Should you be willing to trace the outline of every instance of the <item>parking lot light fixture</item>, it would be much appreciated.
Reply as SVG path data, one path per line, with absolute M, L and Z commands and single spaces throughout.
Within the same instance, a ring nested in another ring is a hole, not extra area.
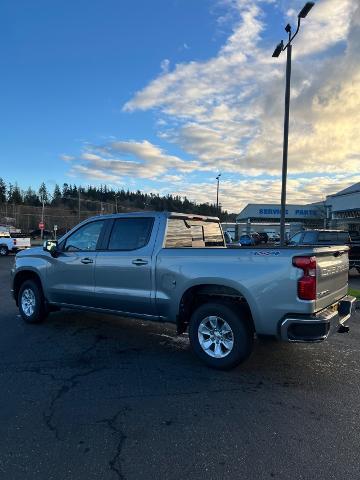
M 312 9 L 315 4 L 314 2 L 307 2 L 302 9 L 298 15 L 299 18 L 305 18 L 308 14 L 311 9 Z
M 288 151 L 289 116 L 290 98 L 291 65 L 292 43 L 293 40 L 298 33 L 300 28 L 301 19 L 306 17 L 315 4 L 314 2 L 307 2 L 299 13 L 296 31 L 293 35 L 290 23 L 286 25 L 285 30 L 288 35 L 288 41 L 285 46 L 282 40 L 276 47 L 272 55 L 275 58 L 279 57 L 282 52 L 286 50 L 287 51 L 286 74 L 285 99 L 284 127 L 283 148 L 282 175 L 281 200 L 280 229 L 280 245 L 285 247 L 285 226 L 286 204 L 286 191 L 287 173 Z
M 281 41 L 276 47 L 272 55 L 272 57 L 277 57 L 275 58 L 279 57 L 279 56 L 283 49 L 283 41 Z

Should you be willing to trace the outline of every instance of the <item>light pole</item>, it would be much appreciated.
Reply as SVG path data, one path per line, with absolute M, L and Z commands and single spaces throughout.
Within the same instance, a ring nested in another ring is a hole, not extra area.
M 305 18 L 314 5 L 314 2 L 307 2 L 298 15 L 298 21 L 297 28 L 294 34 L 292 35 L 291 25 L 287 23 L 285 30 L 288 34 L 288 41 L 286 45 L 284 45 L 282 39 L 275 49 L 272 55 L 274 57 L 279 57 L 280 53 L 287 50 L 286 75 L 285 102 L 284 127 L 283 150 L 282 175 L 281 204 L 280 231 L 280 245 L 285 246 L 285 228 L 286 206 L 286 190 L 287 172 L 288 150 L 289 117 L 290 97 L 291 64 L 292 45 L 292 41 L 297 34 L 300 28 L 301 19 Z
M 217 182 L 217 188 L 216 205 L 216 209 L 218 216 L 219 214 L 219 183 L 221 174 L 220 172 L 216 178 Z
M 81 213 L 81 198 L 80 193 L 81 195 L 80 188 L 81 188 L 79 185 L 78 190 L 78 215 L 79 221 L 80 223 Z
M 41 202 L 42 200 L 42 207 L 41 222 L 42 226 L 44 223 L 44 216 L 45 200 L 43 195 Z M 41 240 L 43 240 L 43 234 L 44 228 L 41 228 Z

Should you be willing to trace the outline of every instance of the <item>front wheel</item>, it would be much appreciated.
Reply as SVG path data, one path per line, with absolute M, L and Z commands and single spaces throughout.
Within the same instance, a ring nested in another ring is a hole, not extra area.
M 198 307 L 193 313 L 191 317 L 189 329 L 189 336 L 191 345 L 195 353 L 208 365 L 213 368 L 222 369 L 230 369 L 245 361 L 251 353 L 253 348 L 253 332 L 247 320 L 247 313 L 245 309 L 224 303 L 209 302 Z
M 19 311 L 23 319 L 26 323 L 39 323 L 43 321 L 46 317 L 46 310 L 42 290 L 38 283 L 33 280 L 26 280 L 21 286 L 19 291 L 18 298 Z
M 9 252 L 7 246 L 2 245 L 1 247 L 0 245 L 0 256 L 7 256 Z

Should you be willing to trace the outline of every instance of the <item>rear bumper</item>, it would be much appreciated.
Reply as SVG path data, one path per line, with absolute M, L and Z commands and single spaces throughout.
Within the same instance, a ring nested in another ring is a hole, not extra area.
M 346 296 L 339 302 L 311 316 L 303 317 L 289 316 L 281 321 L 280 326 L 280 336 L 281 340 L 289 342 L 303 342 L 314 343 L 324 341 L 331 333 L 342 332 L 349 330 L 345 326 L 345 322 L 351 317 L 355 309 L 356 297 Z

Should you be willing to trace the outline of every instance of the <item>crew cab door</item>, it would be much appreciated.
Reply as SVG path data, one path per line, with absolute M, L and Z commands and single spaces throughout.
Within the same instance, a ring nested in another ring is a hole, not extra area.
M 86 224 L 80 227 L 68 237 L 60 246 L 57 257 L 51 257 L 50 264 L 47 270 L 47 295 L 50 302 L 62 303 L 87 307 L 94 306 L 95 301 L 94 286 L 94 270 L 98 244 L 101 241 L 106 221 L 102 220 L 97 220 Z
M 153 295 L 153 281 L 152 258 L 156 234 L 156 220 L 152 217 L 123 217 L 114 219 L 107 239 L 105 244 L 96 257 L 95 274 L 95 294 L 97 307 L 134 314 L 147 315 L 155 315 L 155 309 Z

